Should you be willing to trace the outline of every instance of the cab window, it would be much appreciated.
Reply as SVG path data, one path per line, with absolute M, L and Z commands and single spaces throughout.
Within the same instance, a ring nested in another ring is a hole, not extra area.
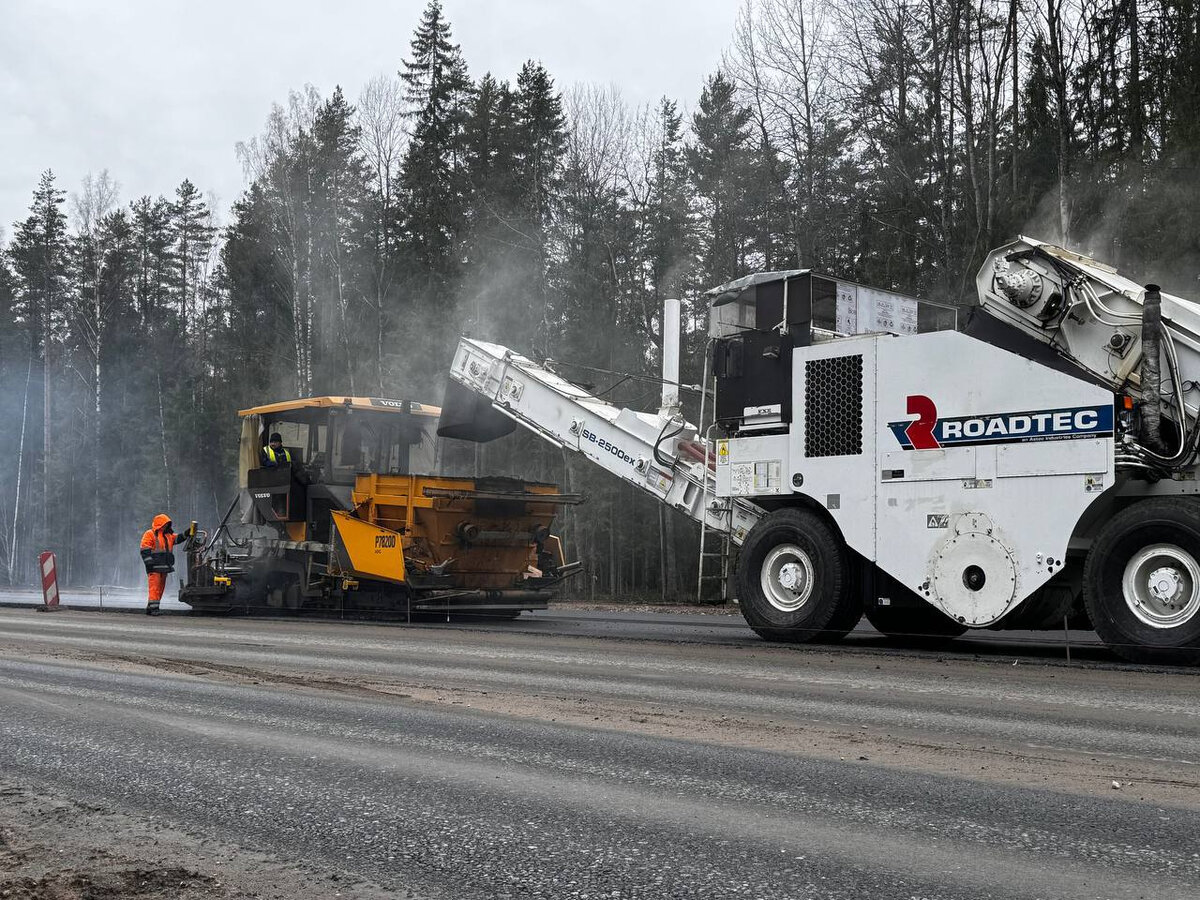
M 300 462 L 307 462 L 310 436 L 310 426 L 305 423 L 277 421 L 267 423 L 263 437 L 263 446 L 267 445 L 270 435 L 274 433 L 279 433 L 282 439 L 283 446 L 289 453 L 293 461 Z
M 343 477 L 357 473 L 395 474 L 432 473 L 435 463 L 434 458 L 435 442 L 431 424 L 429 428 L 422 417 L 354 412 L 349 412 L 337 416 L 333 432 L 332 456 L 334 469 Z M 430 418 L 429 423 L 436 423 L 435 419 Z

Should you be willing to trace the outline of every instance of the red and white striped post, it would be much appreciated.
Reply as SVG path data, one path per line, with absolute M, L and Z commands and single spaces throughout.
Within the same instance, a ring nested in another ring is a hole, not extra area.
M 50 551 L 44 551 L 39 555 L 44 603 L 43 609 L 49 611 L 61 608 L 56 576 L 56 558 L 54 553 Z

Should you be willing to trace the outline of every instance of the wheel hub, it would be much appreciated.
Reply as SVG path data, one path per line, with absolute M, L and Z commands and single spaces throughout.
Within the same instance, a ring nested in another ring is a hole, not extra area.
M 790 562 L 785 564 L 780 568 L 779 577 L 779 581 L 782 586 L 790 591 L 794 592 L 801 589 L 803 585 L 804 575 L 802 567 L 798 563 Z
M 1150 573 L 1148 586 L 1151 596 L 1162 602 L 1170 603 L 1179 597 L 1182 591 L 1183 575 L 1175 567 L 1162 567 Z
M 1127 562 L 1122 582 L 1123 593 L 1128 609 L 1144 624 L 1160 629 L 1174 628 L 1187 623 L 1200 612 L 1200 565 L 1192 554 L 1176 545 L 1159 544 L 1144 548 Z
M 793 544 L 781 544 L 772 549 L 765 558 L 761 569 L 760 582 L 764 596 L 771 605 L 782 612 L 794 612 L 804 606 L 812 596 L 814 584 L 814 568 L 811 558 L 802 548 Z

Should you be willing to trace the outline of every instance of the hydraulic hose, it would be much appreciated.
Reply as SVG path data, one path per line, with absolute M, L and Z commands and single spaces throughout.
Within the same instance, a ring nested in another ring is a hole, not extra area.
M 1141 438 L 1144 445 L 1153 452 L 1160 455 L 1166 453 L 1162 439 L 1161 373 L 1160 362 L 1162 321 L 1161 316 L 1161 294 L 1158 285 L 1148 284 L 1145 289 L 1143 302 L 1141 340 L 1142 346 L 1141 375 Z

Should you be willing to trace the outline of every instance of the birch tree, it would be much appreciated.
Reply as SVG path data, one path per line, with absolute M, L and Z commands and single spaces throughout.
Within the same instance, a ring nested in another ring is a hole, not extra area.
M 770 165 L 769 172 L 781 195 L 787 197 L 786 226 L 793 257 L 802 265 L 811 265 L 830 255 L 837 238 L 827 232 L 827 217 L 822 215 L 832 192 L 830 181 L 841 161 L 845 130 L 839 119 L 833 68 L 833 25 L 829 6 L 806 0 L 747 0 L 739 13 L 726 68 L 752 114 L 759 145 L 778 148 L 789 166 Z
M 405 126 L 409 111 L 404 100 L 400 80 L 392 76 L 376 76 L 363 87 L 357 106 L 360 148 L 373 187 L 368 200 L 372 210 L 370 234 L 372 249 L 369 284 L 362 293 L 362 300 L 372 311 L 374 320 L 373 337 L 376 389 L 381 395 L 384 390 L 384 344 L 387 331 L 387 307 L 398 275 L 397 180 L 408 136 Z
M 248 142 L 238 144 L 237 151 L 249 178 L 261 185 L 264 200 L 271 211 L 274 229 L 278 236 L 273 247 L 290 278 L 289 303 L 292 324 L 292 361 L 297 397 L 311 394 L 313 379 L 313 347 L 315 308 L 313 293 L 313 184 L 310 160 L 312 149 L 312 130 L 320 103 L 319 93 L 311 84 L 302 91 L 290 93 L 286 107 L 274 105 L 262 134 Z
M 963 137 L 974 212 L 975 236 L 971 250 L 962 262 L 969 267 L 994 244 L 1001 165 L 1000 154 L 1001 129 L 1007 114 L 1009 61 L 1015 50 L 1012 43 L 1013 37 L 1004 0 L 964 0 L 957 12 L 952 31 L 952 54 L 960 108 L 964 127 Z
M 104 383 L 106 352 L 105 341 L 116 299 L 113 291 L 107 290 L 105 282 L 110 280 L 107 268 L 115 234 L 108 220 L 117 203 L 119 188 L 105 169 L 97 177 L 89 173 L 83 180 L 80 191 L 70 197 L 76 231 L 73 243 L 76 289 L 68 293 L 71 325 L 91 364 L 91 399 L 89 420 L 91 484 L 89 501 L 91 508 L 91 546 L 93 563 L 99 560 L 102 534 L 100 496 Z

